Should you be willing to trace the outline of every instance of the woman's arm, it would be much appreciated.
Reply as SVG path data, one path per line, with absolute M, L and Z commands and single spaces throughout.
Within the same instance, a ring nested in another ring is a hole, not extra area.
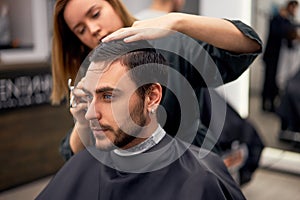
M 79 152 L 84 149 L 85 149 L 85 146 L 82 141 L 83 140 L 83 136 L 79 136 L 78 124 L 76 123 L 71 131 L 69 131 L 63 139 L 60 144 L 60 148 L 59 149 L 61 154 L 65 161 L 69 160 L 73 155 Z M 89 137 L 90 133 L 85 133 L 87 134 L 82 134 L 89 138 L 85 138 L 85 140 L 90 139 Z M 85 130 L 81 130 L 81 131 L 86 132 L 86 130 L 89 130 L 88 128 Z M 89 145 L 91 144 L 91 141 L 88 141 Z
M 198 40 L 205 42 L 219 48 L 237 53 L 249 53 L 259 51 L 262 47 L 257 41 L 248 37 L 239 30 L 234 24 L 227 20 L 223 19 L 188 14 L 180 13 L 170 13 L 163 16 L 156 18 L 145 20 L 135 22 L 132 27 L 127 28 L 123 28 L 113 33 L 102 40 L 103 42 L 123 38 L 128 42 L 144 39 L 153 39 L 162 37 L 170 33 L 170 31 L 178 31 Z
M 186 14 L 180 14 L 174 13 L 176 18 L 178 18 L 174 24 L 174 30 L 185 34 L 189 36 L 207 43 L 219 48 L 238 53 L 248 53 L 258 51 L 261 47 L 258 42 L 250 38 L 245 36 L 234 24 L 227 20 L 216 18 Z M 169 14 L 172 15 L 173 13 Z
M 70 136 L 70 138 L 69 143 L 70 141 L 70 147 L 73 153 L 75 154 L 84 149 L 85 149 L 85 147 L 82 141 L 85 140 L 85 141 L 88 140 L 90 135 L 88 131 L 89 130 L 88 127 L 84 128 L 80 128 L 77 123 L 76 123 L 74 127 Z M 84 138 L 82 137 L 87 136 Z M 81 133 L 81 135 L 78 134 Z
M 60 147 L 60 151 L 65 160 L 68 160 L 72 155 L 77 153 L 82 150 L 87 146 L 91 145 L 92 143 L 91 135 L 91 131 L 89 127 L 89 121 L 85 119 L 85 115 L 87 107 L 87 103 L 85 98 L 85 94 L 82 90 L 82 88 L 84 84 L 84 78 L 82 78 L 79 82 L 74 89 L 71 90 L 71 94 L 70 111 L 73 116 L 75 121 L 76 121 L 74 126 L 72 130 L 67 134 L 61 143 Z

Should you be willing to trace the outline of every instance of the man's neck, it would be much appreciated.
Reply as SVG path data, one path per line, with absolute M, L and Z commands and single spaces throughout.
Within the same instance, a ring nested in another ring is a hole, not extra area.
M 115 153 L 121 156 L 127 156 L 136 155 L 144 152 L 156 145 L 165 135 L 166 134 L 159 124 L 156 124 L 156 129 L 150 133 L 152 134 L 146 138 L 139 135 L 140 138 L 136 138 L 135 141 L 131 142 L 130 144 L 131 144 L 129 148 L 125 148 L 119 149 L 114 150 Z
M 124 150 L 131 148 L 143 142 L 149 138 L 156 130 L 158 128 L 159 124 L 157 122 L 155 123 L 150 123 L 149 125 L 142 127 L 142 131 L 138 134 L 137 133 L 137 137 L 134 139 L 128 144 L 121 148 Z

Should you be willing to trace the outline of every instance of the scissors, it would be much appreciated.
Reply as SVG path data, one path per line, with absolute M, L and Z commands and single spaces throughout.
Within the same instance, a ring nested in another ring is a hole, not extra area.
M 75 98 L 73 94 L 71 94 L 70 102 L 70 106 L 71 108 L 75 108 L 76 106 L 76 102 L 74 100 Z M 70 77 L 68 80 L 68 86 L 71 93 L 72 93 L 75 87 L 71 85 L 72 80 Z

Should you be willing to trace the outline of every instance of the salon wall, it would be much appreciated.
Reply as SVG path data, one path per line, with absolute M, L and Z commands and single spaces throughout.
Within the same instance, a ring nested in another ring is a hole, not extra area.
M 201 14 L 202 15 L 221 18 L 236 19 L 240 20 L 249 25 L 251 25 L 252 1 L 250 0 L 225 0 L 221 1 L 217 0 L 201 0 L 200 7 L 199 9 Z M 247 70 L 239 79 L 222 87 L 218 88 L 218 92 L 227 99 L 227 100 L 236 110 L 242 117 L 247 117 L 249 113 L 249 70 Z

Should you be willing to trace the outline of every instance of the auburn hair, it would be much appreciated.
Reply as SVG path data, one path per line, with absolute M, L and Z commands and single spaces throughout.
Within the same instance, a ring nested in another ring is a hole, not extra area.
M 64 98 L 68 98 L 69 93 L 67 81 L 70 77 L 74 81 L 81 64 L 89 53 L 91 49 L 80 41 L 77 37 L 70 29 L 66 23 L 64 17 L 64 11 L 67 4 L 70 0 L 57 0 L 54 7 L 53 26 L 52 51 L 51 59 L 52 71 L 52 87 L 51 100 L 52 104 L 56 105 L 61 103 Z M 132 25 L 136 19 L 132 16 L 126 8 L 123 3 L 118 0 L 106 0 L 114 9 L 120 18 L 124 25 L 124 27 L 128 27 Z

